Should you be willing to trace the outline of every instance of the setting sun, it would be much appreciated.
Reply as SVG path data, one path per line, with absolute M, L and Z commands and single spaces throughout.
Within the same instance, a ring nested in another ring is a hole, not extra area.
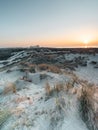
M 89 42 L 88 40 L 84 40 L 85 48 L 88 48 L 88 46 L 87 46 Z
M 83 43 L 86 45 L 83 47 L 88 48 L 88 45 L 90 41 L 86 39 L 85 41 L 84 39 Z
M 89 42 L 89 40 L 84 40 L 84 44 L 88 44 Z

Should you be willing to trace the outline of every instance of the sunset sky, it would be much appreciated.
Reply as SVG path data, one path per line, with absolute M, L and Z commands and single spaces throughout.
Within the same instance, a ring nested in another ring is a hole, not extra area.
M 54 47 L 75 47 L 94 46 L 98 47 L 98 0 L 0 0 L 0 47 L 10 47 L 23 46 L 21 47 L 27 46 L 31 46 L 36 45 Z

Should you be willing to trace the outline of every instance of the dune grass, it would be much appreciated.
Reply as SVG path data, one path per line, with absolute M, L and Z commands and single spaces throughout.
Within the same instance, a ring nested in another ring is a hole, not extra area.
M 44 71 L 44 70 L 50 72 L 57 73 L 61 73 L 61 72 L 60 68 L 54 65 L 50 64 L 39 64 L 38 66 L 39 70 Z
M 1 111 L 0 109 L 0 128 L 1 128 L 10 116 L 11 114 L 9 110 L 3 110 Z
M 4 89 L 4 90 L 3 94 L 14 93 L 16 93 L 16 85 L 13 83 L 8 83 Z
M 95 112 L 94 103 L 94 99 L 93 99 L 95 91 L 95 87 L 93 86 L 83 86 L 81 90 L 81 95 L 79 99 L 80 105 L 79 107 L 80 115 L 82 119 L 86 124 L 89 129 L 92 130 L 98 130 L 97 123 L 96 125 L 95 118 Z

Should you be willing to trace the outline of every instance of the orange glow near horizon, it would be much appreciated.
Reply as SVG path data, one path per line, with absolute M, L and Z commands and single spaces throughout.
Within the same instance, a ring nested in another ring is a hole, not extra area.
M 24 47 L 33 46 L 37 45 L 45 47 L 86 47 L 84 46 L 91 47 L 98 47 L 98 9 L 97 4 L 98 6 L 98 0 L 81 0 L 81 2 L 78 0 L 34 0 L 36 1 L 30 0 L 10 1 L 4 2 L 6 1 L 2 0 L 0 2 L 0 47 Z
M 45 40 L 31 41 L 26 41 L 28 40 L 24 41 L 19 41 L 15 42 L 17 41 L 12 41 L 8 43 L 9 47 L 26 47 L 38 45 L 44 47 L 66 47 L 64 48 L 69 47 L 74 47 L 72 48 L 79 47 L 85 47 L 83 48 L 92 47 L 98 47 L 98 41 L 92 41 L 88 40 L 80 41 L 72 41 L 64 40 L 65 41 L 60 40 L 62 41 L 58 40 L 59 41 L 53 40 L 47 40 L 43 41 Z
M 7 44 L 9 48 L 10 47 L 26 47 L 38 45 L 44 47 L 98 47 L 98 39 L 97 34 L 96 36 L 94 32 L 91 36 L 91 33 L 88 33 L 89 35 L 86 34 L 87 32 L 84 33 L 84 35 L 82 35 L 83 33 L 83 31 L 75 33 L 70 32 L 72 33 L 70 34 L 69 34 L 64 37 L 65 36 L 52 37 L 51 35 L 51 37 L 36 39 L 38 38 L 32 39 L 34 38 L 27 38 L 31 40 L 24 39 L 26 40 L 14 40 L 10 41 L 9 39 L 9 42 L 6 40 L 0 42 L 0 44 L 4 44 L 6 48 Z
M 4 40 L 0 41 L 0 45 L 5 45 L 5 47 L 8 45 L 10 47 L 14 46 L 13 47 L 17 46 L 21 47 L 34 46 L 36 45 L 48 47 L 86 47 L 84 46 L 93 47 L 98 47 L 98 36 L 97 31 L 95 27 L 91 27 L 83 26 L 85 27 L 80 26 L 82 27 L 78 27 L 71 29 L 70 28 L 67 32 L 64 30 L 65 31 L 61 30 L 60 33 L 58 29 L 57 33 L 52 33 L 52 29 L 51 32 L 51 34 L 45 34 L 39 35 L 35 37 L 34 37 L 32 33 L 32 36 L 20 37 L 19 39 L 17 36 L 12 38 L 11 37 L 9 38 L 5 38 Z

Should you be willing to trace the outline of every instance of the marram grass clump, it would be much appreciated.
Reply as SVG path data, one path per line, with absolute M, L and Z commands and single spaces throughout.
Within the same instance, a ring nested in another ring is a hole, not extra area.
M 80 103 L 80 108 L 79 108 L 81 116 L 83 120 L 86 124 L 89 129 L 90 130 L 98 130 L 98 128 L 96 122 L 95 114 L 96 112 L 94 106 L 94 96 L 95 90 L 94 86 L 92 87 L 87 86 L 83 86 L 81 91 L 81 95 L 79 99 Z
M 0 110 L 0 128 L 1 128 L 10 116 L 11 114 L 9 110 Z

